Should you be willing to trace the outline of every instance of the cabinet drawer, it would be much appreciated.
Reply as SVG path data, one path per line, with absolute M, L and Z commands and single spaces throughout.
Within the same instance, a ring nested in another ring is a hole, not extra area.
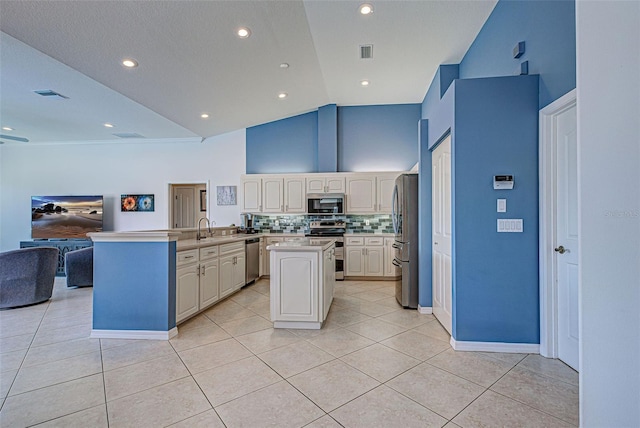
M 266 240 L 266 244 L 267 246 L 278 242 L 283 242 L 284 238 L 278 237 L 267 237 Z
M 218 255 L 218 246 L 212 246 L 210 247 L 200 248 L 199 253 L 200 261 L 205 260 L 217 257 Z
M 365 245 L 370 246 L 383 246 L 384 242 L 384 238 L 382 237 L 369 237 L 365 238 Z
M 345 244 L 349 246 L 360 245 L 364 245 L 364 237 L 347 237 L 346 240 Z
M 199 261 L 198 260 L 198 252 L 197 248 L 192 250 L 183 251 L 176 253 L 176 266 L 180 266 Z
M 241 250 L 243 250 L 245 246 L 245 241 L 240 241 L 242 242 L 235 242 L 231 243 L 223 244 L 219 246 L 219 254 L 222 255 Z

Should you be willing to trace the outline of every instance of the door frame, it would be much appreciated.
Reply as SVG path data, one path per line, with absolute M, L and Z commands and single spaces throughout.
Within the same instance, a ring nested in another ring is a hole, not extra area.
M 540 312 L 540 355 L 549 358 L 558 358 L 558 301 L 557 270 L 555 254 L 551 249 L 553 248 L 557 224 L 556 213 L 556 157 L 554 141 L 555 125 L 557 116 L 577 104 L 576 88 L 566 94 L 539 111 L 539 290 Z
M 167 183 L 167 192 L 165 196 L 168 203 L 167 224 L 169 229 L 173 229 L 173 201 L 172 199 L 174 186 L 198 186 L 205 185 L 207 197 L 206 206 L 205 217 L 209 218 L 211 211 L 210 211 L 212 196 L 210 190 L 210 180 L 189 180 L 187 181 L 175 181 Z M 196 215 L 196 219 L 201 216 L 200 214 Z M 199 195 L 195 195 L 196 199 Z

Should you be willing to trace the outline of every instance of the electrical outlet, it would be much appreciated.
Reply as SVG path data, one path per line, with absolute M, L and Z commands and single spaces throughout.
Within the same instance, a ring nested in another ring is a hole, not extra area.
M 275 226 L 279 226 L 279 223 L 281 223 L 277 220 L 275 220 L 274 224 Z
M 226 230 L 222 230 L 221 233 L 223 236 L 226 235 Z
M 370 220 L 366 219 L 365 221 L 365 225 L 368 226 L 370 225 Z

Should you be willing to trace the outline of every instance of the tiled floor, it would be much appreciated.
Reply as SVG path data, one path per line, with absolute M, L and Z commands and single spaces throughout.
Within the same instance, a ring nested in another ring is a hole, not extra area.
M 67 289 L 63 278 L 58 278 L 51 302 L 31 307 L 0 312 L 0 427 L 46 426 L 51 427 L 159 427 L 168 425 L 187 427 L 414 427 L 576 426 L 578 422 L 578 374 L 560 362 L 535 355 L 456 352 L 449 347 L 449 336 L 432 316 L 401 309 L 394 300 L 392 282 L 342 282 L 337 284 L 335 300 L 323 330 L 274 330 L 269 321 L 269 283 L 263 279 L 180 326 L 178 336 L 170 341 L 102 340 L 90 339 L 92 289 Z

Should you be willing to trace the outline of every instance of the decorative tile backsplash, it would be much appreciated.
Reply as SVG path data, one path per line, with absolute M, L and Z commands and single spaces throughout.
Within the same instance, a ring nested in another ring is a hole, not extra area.
M 256 230 L 263 233 L 306 233 L 309 229 L 309 223 L 314 220 L 320 220 L 327 219 L 327 216 L 293 215 L 281 215 L 254 215 L 253 220 L 253 225 Z M 390 214 L 376 214 L 372 215 L 346 215 L 331 217 L 345 221 L 347 233 L 393 233 L 392 219 Z

